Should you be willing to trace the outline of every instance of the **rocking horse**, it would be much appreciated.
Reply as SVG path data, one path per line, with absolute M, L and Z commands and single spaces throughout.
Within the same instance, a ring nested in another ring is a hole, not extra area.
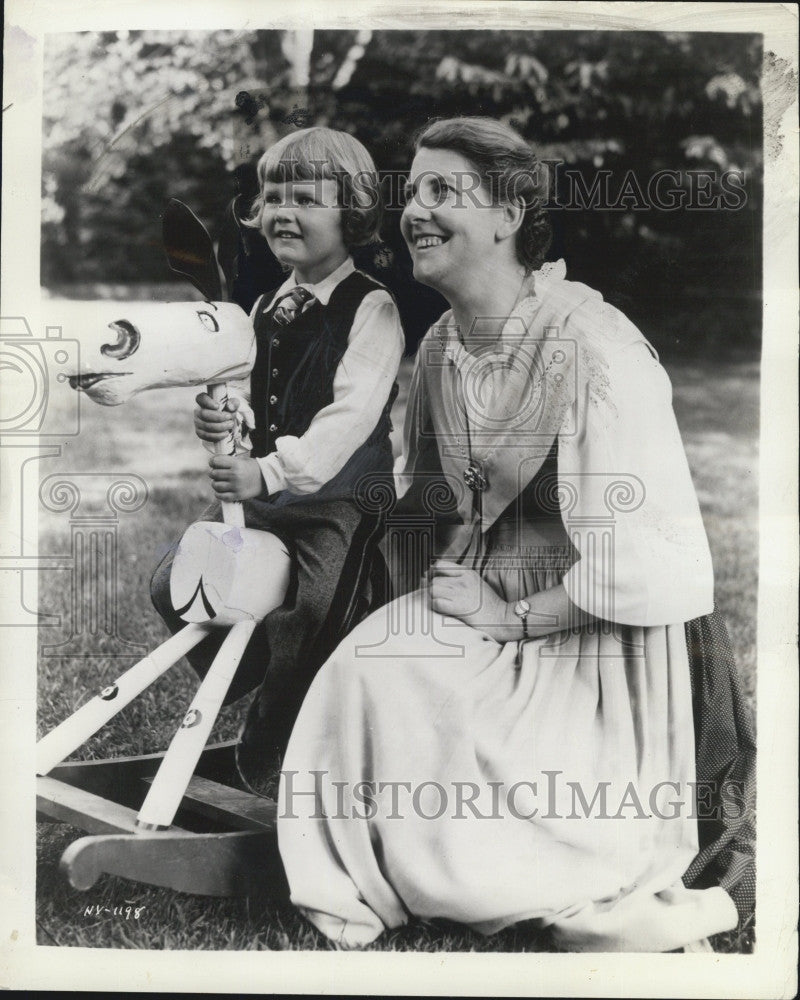
M 103 873 L 197 894 L 219 896 L 243 895 L 264 884 L 280 892 L 285 882 L 275 844 L 276 803 L 244 791 L 236 772 L 233 741 L 205 746 L 247 644 L 258 623 L 285 600 L 291 562 L 284 546 L 274 535 L 245 527 L 241 503 L 223 503 L 223 522 L 197 522 L 188 528 L 180 542 L 170 579 L 171 597 L 186 626 L 129 669 L 41 739 L 36 747 L 38 818 L 66 822 L 90 834 L 69 845 L 60 865 L 73 888 L 89 889 Z M 238 304 L 223 301 L 219 270 L 211 239 L 204 226 L 184 204 L 171 200 L 163 217 L 164 242 L 170 267 L 193 283 L 207 300 L 146 307 L 108 303 L 107 315 L 82 342 L 81 368 L 70 375 L 71 386 L 103 405 L 117 405 L 145 389 L 206 384 L 210 395 L 221 407 L 227 399 L 225 381 L 248 376 L 255 360 L 255 337 L 251 321 Z M 63 761 L 215 628 L 229 629 L 216 659 L 200 685 L 166 753 L 83 762 Z M 169 366 L 152 343 L 170 337 Z M 217 453 L 232 453 L 233 438 L 215 445 Z M 137 353 L 135 366 L 127 360 Z

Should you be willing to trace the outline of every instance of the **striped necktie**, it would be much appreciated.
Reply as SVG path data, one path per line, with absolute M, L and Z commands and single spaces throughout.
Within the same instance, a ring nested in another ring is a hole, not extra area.
M 304 310 L 307 305 L 314 301 L 315 297 L 309 290 L 301 286 L 296 286 L 291 290 L 283 295 L 274 309 L 273 318 L 276 324 L 280 326 L 286 326 L 296 319 Z

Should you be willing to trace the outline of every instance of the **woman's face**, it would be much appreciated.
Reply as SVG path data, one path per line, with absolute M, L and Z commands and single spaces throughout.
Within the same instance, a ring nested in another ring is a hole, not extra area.
M 415 279 L 446 294 L 451 289 L 463 288 L 471 271 L 484 268 L 497 248 L 497 226 L 501 210 L 491 203 L 490 194 L 482 184 L 475 166 L 459 153 L 445 149 L 421 148 L 413 160 L 406 189 L 407 199 L 401 222 L 401 230 L 410 250 Z

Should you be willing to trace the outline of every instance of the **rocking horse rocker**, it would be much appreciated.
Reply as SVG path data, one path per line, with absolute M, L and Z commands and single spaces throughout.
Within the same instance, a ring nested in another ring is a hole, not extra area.
M 121 675 L 37 743 L 37 810 L 40 819 L 68 822 L 90 834 L 69 845 L 60 865 L 73 888 L 89 889 L 103 873 L 196 894 L 219 896 L 244 895 L 266 885 L 280 893 L 285 885 L 275 841 L 276 803 L 245 792 L 236 772 L 233 741 L 206 747 L 206 743 L 245 649 L 258 623 L 284 600 L 290 577 L 290 558 L 282 542 L 270 533 L 245 527 L 241 503 L 223 503 L 223 522 L 196 522 L 185 531 L 174 560 L 170 582 L 172 600 L 186 626 Z M 184 204 L 171 200 L 164 214 L 164 241 L 171 269 L 190 279 L 208 301 L 159 306 L 157 321 L 170 338 L 171 355 L 190 360 L 165 370 L 157 357 L 149 360 L 142 330 L 153 323 L 152 316 L 141 318 L 135 305 L 111 305 L 109 325 L 118 340 L 101 344 L 94 358 L 85 358 L 69 381 L 101 405 L 117 405 L 142 389 L 206 383 L 213 399 L 222 405 L 226 398 L 225 380 L 248 376 L 255 358 L 255 337 L 251 320 L 238 304 L 223 301 L 219 271 L 211 239 L 202 224 Z M 63 763 L 69 755 L 217 627 L 229 630 L 166 753 L 107 760 Z M 125 360 L 138 350 L 136 372 L 126 371 Z M 232 453 L 233 439 L 216 444 L 217 453 Z

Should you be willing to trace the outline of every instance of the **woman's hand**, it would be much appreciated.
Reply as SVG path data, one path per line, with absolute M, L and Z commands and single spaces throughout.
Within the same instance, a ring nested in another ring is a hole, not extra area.
M 265 485 L 258 462 L 254 458 L 222 455 L 214 455 L 209 463 L 211 469 L 210 476 L 214 492 L 217 499 L 224 502 L 232 502 L 246 500 L 260 495 Z
M 428 572 L 431 608 L 440 614 L 458 618 L 499 642 L 508 641 L 522 637 L 521 625 L 510 604 L 502 599 L 490 585 L 485 582 L 477 572 L 446 560 L 438 560 Z
M 202 393 L 196 397 L 197 406 L 194 412 L 194 423 L 196 434 L 201 440 L 213 443 L 226 439 L 234 430 L 235 419 L 233 415 L 239 407 L 239 399 L 229 397 L 224 410 L 220 410 L 217 403 L 206 393 Z

